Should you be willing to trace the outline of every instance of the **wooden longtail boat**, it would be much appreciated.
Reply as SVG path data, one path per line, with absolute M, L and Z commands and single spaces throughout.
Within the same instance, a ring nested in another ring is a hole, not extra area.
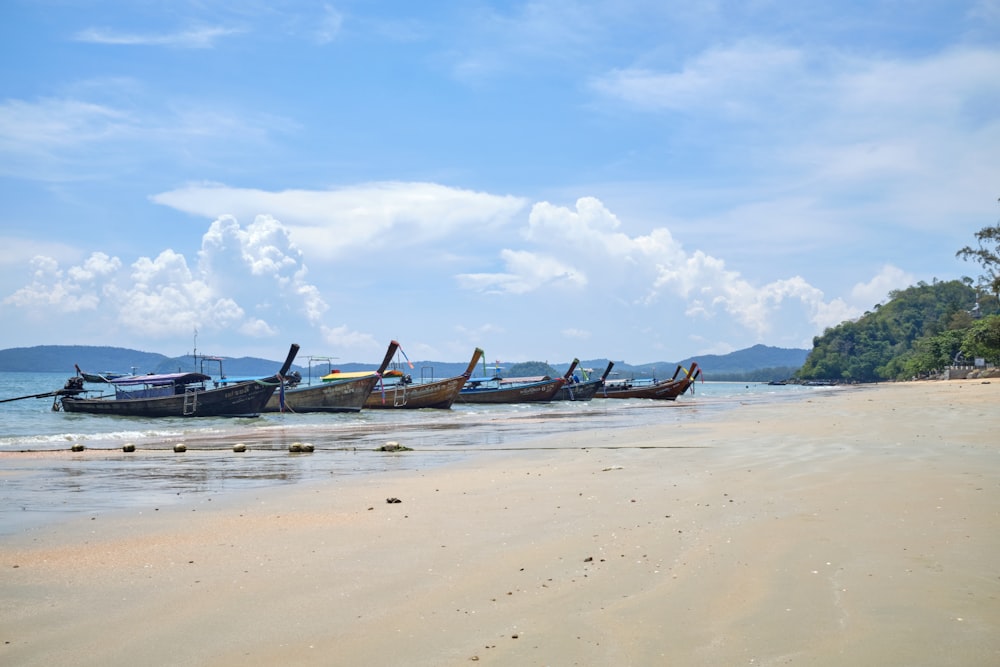
M 299 413 L 312 412 L 360 412 L 399 346 L 398 341 L 391 341 L 384 359 L 378 370 L 345 373 L 335 372 L 322 376 L 320 384 L 294 387 L 277 392 L 266 402 L 264 412 L 286 411 Z
M 596 393 L 595 398 L 646 398 L 664 400 L 674 400 L 688 390 L 702 372 L 695 361 L 688 370 L 684 371 L 683 366 L 678 366 L 672 379 L 658 382 L 654 381 L 628 380 L 605 381 L 604 387 Z M 685 375 L 678 378 L 683 370 Z
M 564 377 L 566 383 L 555 395 L 552 400 L 587 401 L 591 400 L 604 385 L 606 379 L 614 365 L 614 361 L 609 361 L 606 369 L 600 378 L 588 379 L 581 381 L 574 381 L 572 374 L 575 367 L 579 362 L 578 358 L 574 360 Z
M 376 386 L 365 403 L 365 407 L 370 409 L 393 408 L 418 409 L 422 408 L 449 409 L 453 405 L 464 385 L 469 380 L 476 365 L 484 354 L 482 349 L 476 348 L 465 372 L 458 376 L 430 382 L 415 383 L 409 382 L 402 376 L 388 381 L 383 377 L 382 386 Z
M 553 378 L 546 376 L 524 378 L 505 378 L 493 377 L 471 378 L 458 394 L 457 403 L 482 404 L 501 404 L 551 401 L 556 392 L 566 383 L 563 377 Z
M 286 359 L 279 372 L 270 377 L 211 386 L 211 377 L 199 372 L 142 375 L 120 378 L 109 383 L 116 390 L 113 395 L 90 398 L 77 395 L 63 395 L 60 400 L 61 408 L 67 412 L 142 417 L 257 417 L 280 383 L 279 379 L 287 373 L 299 349 L 298 344 L 292 344 Z

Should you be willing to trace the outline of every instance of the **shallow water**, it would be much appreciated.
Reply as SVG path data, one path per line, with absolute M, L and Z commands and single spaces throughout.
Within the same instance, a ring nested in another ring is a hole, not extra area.
M 0 404 L 0 536 L 72 514 L 101 512 L 134 507 L 153 507 L 209 496 L 229 490 L 299 483 L 342 476 L 431 467 L 489 450 L 513 447 L 539 437 L 565 431 L 689 423 L 750 402 L 796 400 L 830 388 L 734 383 L 698 382 L 694 392 L 674 401 L 595 399 L 591 401 L 506 405 L 456 405 L 450 410 L 367 410 L 354 414 L 266 414 L 256 419 L 184 418 L 148 419 L 53 412 L 51 398 L 27 399 Z M 67 377 L 61 374 L 0 373 L 0 399 L 45 392 L 60 388 Z M 374 451 L 391 440 L 416 450 L 403 455 Z M 289 454 L 288 445 L 297 442 L 313 444 L 313 454 Z M 231 450 L 235 443 L 245 443 L 250 451 L 238 455 Z M 68 453 L 73 443 L 85 446 L 85 453 Z M 185 443 L 187 453 L 173 453 L 175 443 Z M 125 443 L 135 444 L 136 453 L 121 452 Z

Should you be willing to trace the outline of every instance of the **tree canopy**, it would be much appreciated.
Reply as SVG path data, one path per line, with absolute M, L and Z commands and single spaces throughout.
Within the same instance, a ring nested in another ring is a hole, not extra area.
M 505 377 L 533 377 L 547 375 L 551 377 L 556 377 L 560 374 L 546 362 L 538 361 L 530 361 L 513 364 L 504 374 Z
M 956 252 L 956 256 L 968 261 L 974 261 L 984 268 L 984 274 L 981 278 L 981 286 L 991 292 L 995 297 L 1000 298 L 1000 224 L 985 227 L 975 234 L 977 241 L 977 247 L 966 246 Z

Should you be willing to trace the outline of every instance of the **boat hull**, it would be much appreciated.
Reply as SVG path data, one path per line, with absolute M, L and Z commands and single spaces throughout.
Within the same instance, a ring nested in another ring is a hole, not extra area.
M 595 394 L 595 398 L 619 398 L 623 399 L 636 398 L 644 398 L 660 400 L 675 400 L 686 391 L 694 383 L 694 379 L 686 377 L 678 380 L 672 380 L 646 386 L 623 388 L 619 389 L 606 386 Z
M 218 388 L 190 390 L 169 396 L 145 398 L 84 398 L 77 396 L 64 396 L 61 401 L 62 409 L 67 412 L 137 417 L 257 417 L 277 387 L 276 383 L 249 381 Z
M 392 384 L 381 390 L 373 391 L 366 401 L 365 407 L 375 409 L 391 408 L 400 409 L 419 409 L 423 408 L 438 409 L 450 409 L 458 397 L 459 393 L 471 376 L 475 366 L 482 357 L 483 349 L 476 348 L 465 371 L 462 375 L 442 380 L 422 383 Z
M 390 409 L 394 408 L 413 409 L 429 408 L 434 409 L 449 409 L 453 405 L 466 381 L 468 376 L 457 376 L 449 379 L 426 383 L 397 384 L 385 387 L 384 390 L 374 389 L 365 402 L 365 409 Z
M 686 391 L 688 385 L 686 383 L 682 388 L 678 382 L 673 382 L 660 385 L 651 385 L 650 387 L 619 389 L 606 389 L 595 394 L 595 398 L 606 398 L 610 399 L 617 398 L 621 399 L 638 398 L 644 398 L 662 400 L 674 400 Z
M 489 388 L 461 389 L 456 402 L 470 404 L 500 404 L 550 401 L 563 384 L 563 379 L 559 378 L 554 380 L 506 388 Z
M 552 399 L 555 401 L 588 401 L 593 399 L 603 384 L 603 380 L 594 380 L 565 385 L 558 390 Z
M 284 395 L 285 406 L 284 411 L 300 413 L 311 412 L 360 412 L 378 381 L 378 375 L 374 373 L 369 376 L 341 381 L 326 382 L 322 384 L 285 390 Z M 266 403 L 264 412 L 282 412 L 280 392 L 275 392 Z

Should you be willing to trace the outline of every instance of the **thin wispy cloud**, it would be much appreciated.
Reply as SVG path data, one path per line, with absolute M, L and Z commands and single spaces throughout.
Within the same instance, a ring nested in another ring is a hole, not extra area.
M 43 181 L 84 180 L 134 170 L 138 164 L 154 162 L 167 156 L 188 156 L 213 144 L 221 161 L 235 149 L 248 154 L 274 137 L 294 134 L 300 130 L 289 119 L 202 99 L 159 98 L 137 82 L 113 79 L 77 84 L 72 92 L 76 97 L 53 97 L 30 100 L 11 99 L 0 101 L 0 149 L 5 159 L 0 161 L 0 174 Z
M 603 32 L 600 15 L 590 8 L 571 3 L 553 2 L 535 2 L 497 8 L 469 5 L 467 21 L 446 35 L 449 41 L 444 57 L 451 65 L 452 74 L 460 81 L 473 83 L 523 72 L 527 65 L 534 71 L 575 68 L 577 62 L 588 57 L 596 41 L 601 41 Z
M 772 104 L 775 96 L 786 97 L 797 88 L 796 94 L 809 94 L 809 90 L 802 90 L 805 61 L 804 54 L 795 49 L 764 43 L 750 42 L 723 48 L 713 48 L 699 54 L 677 71 L 659 71 L 643 67 L 617 69 L 593 80 L 592 85 L 596 92 L 622 101 L 638 109 L 651 111 L 666 110 L 689 112 L 708 112 L 714 115 L 733 116 L 759 115 L 761 102 Z
M 973 2 L 967 13 L 971 18 L 984 21 L 988 24 L 995 24 L 1000 23 L 1000 1 L 996 0 L 979 0 Z
M 220 39 L 243 33 L 246 29 L 205 26 L 169 33 L 131 33 L 119 31 L 109 28 L 89 28 L 76 33 L 74 37 L 76 41 L 87 43 L 120 46 L 151 46 L 190 49 L 204 49 L 213 48 Z
M 112 140 L 135 125 L 137 121 L 128 111 L 101 104 L 76 99 L 48 98 L 33 103 L 20 100 L 8 100 L 0 104 L 0 144 L 5 152 L 22 153 L 40 149 L 49 150 L 86 143 L 100 143 Z
M 329 5 L 324 5 L 319 19 L 316 24 L 315 35 L 319 44 L 327 44 L 335 40 L 341 32 L 344 20 L 344 16 L 340 11 Z

